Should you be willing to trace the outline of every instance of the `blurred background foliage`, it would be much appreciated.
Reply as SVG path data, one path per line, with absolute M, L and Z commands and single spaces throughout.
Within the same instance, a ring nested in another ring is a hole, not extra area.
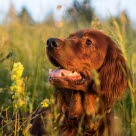
M 20 134 L 15 132 L 11 127 L 14 122 L 11 122 L 12 118 L 22 116 L 24 124 L 20 127 L 26 130 L 28 127 L 28 123 L 31 119 L 27 122 L 26 120 L 27 116 L 32 114 L 33 110 L 35 110 L 46 97 L 49 98 L 52 94 L 53 88 L 48 82 L 48 70 L 53 67 L 48 60 L 46 54 L 46 40 L 50 37 L 62 37 L 66 38 L 71 32 L 81 29 L 88 28 L 94 28 L 102 30 L 113 38 L 120 47 L 122 49 L 123 53 L 126 58 L 133 75 L 134 85 L 133 91 L 127 91 L 125 96 L 123 100 L 115 105 L 115 112 L 120 118 L 122 116 L 124 129 L 126 130 L 126 135 L 131 135 L 135 136 L 136 124 L 136 98 L 134 90 L 135 90 L 136 72 L 136 31 L 132 25 L 131 21 L 127 15 L 126 11 L 122 11 L 119 16 L 107 18 L 106 20 L 100 21 L 90 4 L 90 0 L 85 0 L 82 4 L 77 1 L 74 1 L 72 6 L 68 9 L 67 8 L 67 13 L 60 22 L 55 22 L 51 13 L 44 21 L 40 23 L 36 23 L 32 18 L 25 7 L 20 14 L 16 14 L 13 3 L 11 4 L 10 9 L 5 19 L 3 24 L 0 25 L 0 105 L 1 109 L 0 114 L 0 122 L 4 123 L 0 126 L 0 133 L 3 134 L 6 128 L 7 135 L 13 133 L 15 135 Z M 14 62 L 20 62 L 24 66 L 24 70 L 23 75 L 25 83 L 27 95 L 29 96 L 29 100 L 25 107 L 15 116 L 14 106 L 12 102 L 13 100 L 12 96 L 10 92 L 10 87 L 12 83 L 11 78 L 11 73 L 13 66 Z M 61 7 L 59 4 L 56 8 L 59 10 Z M 24 135 L 28 135 L 25 130 Z

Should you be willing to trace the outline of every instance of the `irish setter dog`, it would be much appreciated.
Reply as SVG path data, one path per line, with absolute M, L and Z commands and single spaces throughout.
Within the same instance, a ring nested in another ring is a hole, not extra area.
M 49 80 L 51 84 L 55 87 L 55 107 L 59 115 L 57 119 L 58 131 L 58 136 L 103 136 L 108 135 L 112 136 L 117 135 L 113 132 L 114 122 L 114 118 L 112 110 L 113 104 L 118 101 L 123 97 L 125 90 L 128 86 L 127 82 L 127 78 L 130 77 L 130 72 L 127 66 L 126 62 L 120 49 L 110 37 L 106 35 L 102 32 L 98 30 L 88 29 L 84 29 L 71 34 L 68 38 L 64 39 L 56 38 L 51 38 L 47 40 L 47 44 L 46 49 L 48 57 L 50 61 L 54 66 L 59 67 L 55 70 L 49 70 Z M 53 119 L 53 114 L 51 108 L 43 109 L 36 114 L 37 115 L 32 124 L 31 133 L 36 136 L 41 136 L 43 135 L 50 136 L 47 129 L 48 125 L 48 121 L 47 116 Z M 98 78 L 94 76 L 98 74 Z

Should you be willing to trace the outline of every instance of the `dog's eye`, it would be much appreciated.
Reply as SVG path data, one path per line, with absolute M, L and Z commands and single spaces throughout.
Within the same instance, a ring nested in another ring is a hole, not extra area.
M 92 46 L 92 41 L 89 39 L 86 40 L 86 45 L 90 46 L 91 44 Z

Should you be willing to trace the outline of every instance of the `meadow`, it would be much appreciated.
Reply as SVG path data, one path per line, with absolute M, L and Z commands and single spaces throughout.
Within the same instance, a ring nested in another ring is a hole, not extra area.
M 81 21 L 78 25 L 64 21 L 60 22 L 64 25 L 60 26 L 57 24 L 46 22 L 39 24 L 29 24 L 22 22 L 14 22 L 5 24 L 0 26 L 0 123 L 0 136 L 6 135 L 23 136 L 29 136 L 29 129 L 31 126 L 30 122 L 33 116 L 31 116 L 38 107 L 42 106 L 47 107 L 49 103 L 47 100 L 52 98 L 53 88 L 48 81 L 48 74 L 49 68 L 53 68 L 53 67 L 48 60 L 46 54 L 46 40 L 50 37 L 67 37 L 70 33 L 80 29 L 87 28 L 94 28 L 102 30 L 106 33 L 111 36 L 121 49 L 125 58 L 126 58 L 128 65 L 132 72 L 133 78 L 133 84 L 132 86 L 128 80 L 129 87 L 126 91 L 125 95 L 122 101 L 117 103 L 114 107 L 115 114 L 120 118 L 122 118 L 123 124 L 123 128 L 126 132 L 126 136 L 136 136 L 136 93 L 135 95 L 136 80 L 136 31 L 133 27 L 130 20 L 126 18 L 126 16 L 122 14 L 118 19 L 111 18 L 108 20 L 101 22 L 96 17 L 92 22 L 87 24 Z

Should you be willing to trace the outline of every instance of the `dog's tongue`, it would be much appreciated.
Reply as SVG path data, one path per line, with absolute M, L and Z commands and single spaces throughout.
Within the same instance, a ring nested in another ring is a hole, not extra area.
M 49 73 L 50 77 L 57 77 L 55 78 L 59 77 L 58 78 L 62 77 L 66 77 L 74 80 L 80 80 L 82 77 L 79 73 L 70 71 L 65 69 L 59 69 L 53 70 L 49 69 Z

